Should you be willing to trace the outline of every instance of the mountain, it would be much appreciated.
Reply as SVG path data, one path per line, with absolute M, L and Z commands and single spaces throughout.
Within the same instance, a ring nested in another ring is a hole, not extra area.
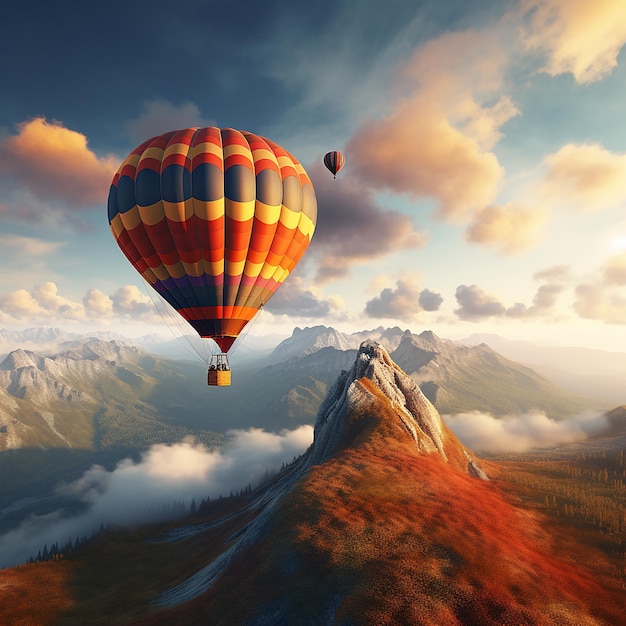
M 45 354 L 23 349 L 14 350 L 0 361 L 0 533 L 6 532 L 34 514 L 45 515 L 58 508 L 58 498 L 52 495 L 58 482 L 76 480 L 94 463 L 111 469 L 120 460 L 147 449 L 154 444 L 179 442 L 189 435 L 211 447 L 223 445 L 230 425 L 216 414 L 209 424 L 206 418 L 206 370 L 202 367 L 169 361 L 150 355 L 141 349 L 118 341 L 104 341 L 93 338 L 74 339 L 55 333 L 65 348 L 57 354 Z
M 602 408 L 602 403 L 562 389 L 530 368 L 505 358 L 484 343 L 474 346 L 466 346 L 458 342 L 442 340 L 429 330 L 416 336 L 406 332 L 396 350 L 392 352 L 392 358 L 419 383 L 424 392 L 443 414 L 452 414 L 471 411 L 482 411 L 498 416 L 514 415 L 532 410 L 540 410 L 557 419 L 573 416 L 586 407 Z
M 292 331 L 292 336 L 282 341 L 274 350 L 271 355 L 271 359 L 275 361 L 285 361 L 293 357 L 300 357 L 328 347 L 344 351 L 357 349 L 362 342 L 367 339 L 376 341 L 385 347 L 389 352 L 393 351 L 398 344 L 404 332 L 398 327 L 387 329 L 381 327 L 371 330 L 362 331 L 349 334 L 338 331 L 331 327 L 320 325 L 302 329 L 297 327 Z
M 626 372 L 626 353 L 580 347 L 545 346 L 528 341 L 510 340 L 494 334 L 475 334 L 459 341 L 467 345 L 475 345 L 485 343 L 502 355 L 508 358 L 531 367 L 536 371 L 569 391 L 599 398 L 612 404 L 625 402 L 624 379 Z
M 430 330 L 417 335 L 399 328 L 373 330 L 346 335 L 324 326 L 304 329 L 295 329 L 292 336 L 279 344 L 269 358 L 267 368 L 241 373 L 241 384 L 254 392 L 254 412 L 278 427 L 286 428 L 314 416 L 329 385 L 346 366 L 346 361 L 353 358 L 356 348 L 364 339 L 371 339 L 386 347 L 394 360 L 418 383 L 425 394 L 443 415 L 475 410 L 499 417 L 526 412 L 533 409 L 545 411 L 551 417 L 558 419 L 570 417 L 587 408 L 600 410 L 608 408 L 604 402 L 567 391 L 527 367 L 506 359 L 484 344 L 473 346 L 439 338 Z M 248 409 L 240 404 L 236 419 L 241 419 Z M 225 410 L 232 414 L 226 401 Z
M 480 461 L 456 439 L 412 379 L 393 362 L 383 347 L 373 342 L 363 342 L 350 368 L 334 382 L 317 415 L 313 445 L 274 479 L 248 494 L 203 504 L 197 515 L 183 524 L 103 533 L 66 559 L 0 571 L 0 584 L 9 596 L 0 608 L 0 619 L 6 623 L 71 624 L 311 624 L 409 624 L 482 625 L 521 624 L 606 625 L 619 623 L 626 595 L 597 552 L 563 530 L 562 524 L 508 494 L 497 463 Z

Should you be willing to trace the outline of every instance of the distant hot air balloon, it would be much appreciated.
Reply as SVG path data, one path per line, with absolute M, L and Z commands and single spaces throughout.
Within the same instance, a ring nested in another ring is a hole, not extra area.
M 139 273 L 202 337 L 214 339 L 221 351 L 208 375 L 209 384 L 231 384 L 226 354 L 239 334 L 287 278 L 309 245 L 316 224 L 317 206 L 313 185 L 301 164 L 288 152 L 270 140 L 245 131 L 209 127 L 177 130 L 147 140 L 130 153 L 119 168 L 112 182 L 108 200 L 108 217 L 111 230 L 121 250 Z
M 332 151 L 325 154 L 324 159 L 324 164 L 329 171 L 334 174 L 334 178 L 336 178 L 336 174 L 344 167 L 345 163 L 345 155 L 338 151 Z

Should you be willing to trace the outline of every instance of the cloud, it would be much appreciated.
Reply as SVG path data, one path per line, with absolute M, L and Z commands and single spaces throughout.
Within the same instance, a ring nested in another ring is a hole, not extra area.
M 143 293 L 134 285 L 126 285 L 115 292 L 111 297 L 113 305 L 113 310 L 117 313 L 135 318 L 140 318 L 146 315 L 154 315 L 155 311 L 155 305 L 148 295 Z
M 426 236 L 416 230 L 410 218 L 400 212 L 384 209 L 376 204 L 373 192 L 355 178 L 345 177 L 335 180 L 320 164 L 311 167 L 309 172 L 314 180 L 319 214 L 315 233 L 305 261 L 310 257 L 314 258 L 317 265 L 316 281 L 322 282 L 347 276 L 352 266 L 404 249 L 422 247 L 427 241 Z
M 61 543 L 90 534 L 102 524 L 124 526 L 156 521 L 167 517 L 167 507 L 182 501 L 188 506 L 194 498 L 197 504 L 208 497 L 215 498 L 261 482 L 266 472 L 278 470 L 283 462 L 288 462 L 306 450 L 313 440 L 313 427 L 303 426 L 276 434 L 254 428 L 246 431 L 230 431 L 231 444 L 222 450 L 211 450 L 192 441 L 183 441 L 174 445 L 157 444 L 144 453 L 138 463 L 129 458 L 119 462 L 113 472 L 94 465 L 78 480 L 60 487 L 57 493 L 83 505 L 84 513 L 70 517 L 62 510 L 43 516 L 32 516 L 15 529 L 0 537 L 0 567 L 13 565 L 37 554 L 44 544 Z
M 488 294 L 481 288 L 476 285 L 467 286 L 461 285 L 457 287 L 455 295 L 460 307 L 453 312 L 461 319 L 469 321 L 478 321 L 495 316 L 503 316 L 506 312 L 505 306 L 494 297 Z
M 474 214 L 472 222 L 466 230 L 465 238 L 468 242 L 495 247 L 504 255 L 511 255 L 520 253 L 534 246 L 540 241 L 542 234 L 541 230 L 547 220 L 547 212 L 543 209 L 538 207 L 530 209 L 513 204 L 499 206 L 491 205 L 478 211 Z
M 161 321 L 153 301 L 134 285 L 127 285 L 119 289 L 109 296 L 97 289 L 90 289 L 80 302 L 73 301 L 59 294 L 57 285 L 50 280 L 30 291 L 21 289 L 0 295 L 0 315 L 2 319 L 22 322 L 57 323 L 62 320 L 110 320 L 116 317 L 126 319 L 149 321 Z
M 37 118 L 18 124 L 18 134 L 5 137 L 0 141 L 0 174 L 10 186 L 19 183 L 43 202 L 58 201 L 72 208 L 105 204 L 111 181 L 118 165 L 118 160 L 112 156 L 100 157 L 88 148 L 87 139 L 83 134 L 66 128 L 58 122 L 49 123 L 45 118 Z
M 443 303 L 443 299 L 439 293 L 432 292 L 428 289 L 423 289 L 419 295 L 419 303 L 423 310 L 428 311 L 435 311 L 439 310 L 440 305 Z
M 126 125 L 126 134 L 138 144 L 152 137 L 173 130 L 195 127 L 202 127 L 215 125 L 214 121 L 203 118 L 199 108 L 194 102 L 188 102 L 178 105 L 163 99 L 144 101 L 143 110 L 138 117 L 129 121 Z
M 612 257 L 606 262 L 603 268 L 603 282 L 608 285 L 626 286 L 626 251 L 624 251 Z
M 369 317 L 399 319 L 407 322 L 415 321 L 419 312 L 423 310 L 430 311 L 437 311 L 444 299 L 438 294 L 426 289 L 421 290 L 415 282 L 409 279 L 401 279 L 396 282 L 396 289 L 384 288 L 379 295 L 366 303 L 365 312 Z
M 609 258 L 594 276 L 590 277 L 588 281 L 577 285 L 575 289 L 574 311 L 582 318 L 602 321 L 613 324 L 626 324 L 626 250 Z
M 626 324 L 626 295 L 611 289 L 606 284 L 594 284 L 584 283 L 577 286 L 575 290 L 576 299 L 574 303 L 574 309 L 579 316 L 586 319 L 599 320 L 609 323 L 620 324 Z
M 401 73 L 402 92 L 386 117 L 382 119 L 369 121 L 358 128 L 345 149 L 351 156 L 350 166 L 361 180 L 372 186 L 410 195 L 415 198 L 433 198 L 437 201 L 439 214 L 451 220 L 458 220 L 492 201 L 502 180 L 503 170 L 494 154 L 489 151 L 501 136 L 500 127 L 519 112 L 509 97 L 498 93 L 501 88 L 505 55 L 494 37 L 485 32 L 466 31 L 446 34 L 425 44 L 412 57 Z
M 275 315 L 286 315 L 318 318 L 328 316 L 332 308 L 332 302 L 318 297 L 311 290 L 306 288 L 304 280 L 298 276 L 291 275 L 288 279 L 272 297 L 264 309 Z
M 443 417 L 446 423 L 465 446 L 477 453 L 520 453 L 535 448 L 546 448 L 568 443 L 586 440 L 590 434 L 601 432 L 607 425 L 606 418 L 602 415 L 585 413 L 570 419 L 558 421 L 551 418 L 541 411 L 531 411 L 521 415 L 498 418 L 475 411 Z
M 550 315 L 554 310 L 558 297 L 566 289 L 567 275 L 568 269 L 564 266 L 558 266 L 535 273 L 534 278 L 544 282 L 538 287 L 531 306 L 519 302 L 507 308 L 497 297 L 490 294 L 477 285 L 460 285 L 456 291 L 456 299 L 460 306 L 453 312 L 462 320 L 477 322 L 492 317 L 505 317 L 521 319 L 526 318 L 535 318 Z
M 12 258 L 16 255 L 25 258 L 29 258 L 43 256 L 57 252 L 64 244 L 60 242 L 53 242 L 42 240 L 42 239 L 11 234 L 12 235 L 0 235 L 0 247 L 5 253 L 9 252 Z
M 626 40 L 626 3 L 614 0 L 595 0 L 591 2 L 584 0 L 522 0 L 520 9 L 529 16 L 529 27 L 522 32 L 522 40 L 527 49 L 542 52 L 547 56 L 547 63 L 541 70 L 552 76 L 570 72 L 578 83 L 589 83 L 597 81 L 609 74 L 617 65 L 617 57 Z
M 114 308 L 112 299 L 101 291 L 97 289 L 90 289 L 82 300 L 86 315 L 90 318 L 95 318 L 99 319 L 112 317 Z
M 85 312 L 82 306 L 59 295 L 57 285 L 49 280 L 31 292 L 21 289 L 0 297 L 0 311 L 5 315 L 19 320 L 32 318 L 36 319 L 63 318 L 71 320 L 85 319 Z
M 621 206 L 626 200 L 626 154 L 610 152 L 595 142 L 584 144 L 566 144 L 556 152 L 545 157 L 544 161 L 549 168 L 539 188 L 548 200 L 567 206 L 572 206 L 580 210 L 594 211 Z

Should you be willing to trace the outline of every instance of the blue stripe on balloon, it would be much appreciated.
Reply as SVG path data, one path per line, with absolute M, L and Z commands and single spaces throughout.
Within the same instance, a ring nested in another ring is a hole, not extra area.
M 109 224 L 111 223 L 115 216 L 118 212 L 117 201 L 117 186 L 111 185 L 107 203 L 108 217 Z
M 215 286 L 216 282 L 215 277 L 204 275 L 199 277 L 193 277 L 187 276 L 179 279 L 169 278 L 163 281 L 159 281 L 152 286 L 176 309 L 193 307 L 198 306 L 216 306 L 222 302 L 218 302 L 218 294 L 211 288 Z
M 137 203 L 135 193 L 135 184 L 133 179 L 127 176 L 122 176 L 118 179 L 117 188 L 117 194 L 116 201 L 117 211 L 120 213 L 125 213 L 132 209 Z M 111 189 L 111 195 L 113 192 Z
M 159 173 L 151 169 L 147 168 L 138 172 L 135 179 L 136 204 L 144 207 L 153 205 L 161 200 L 161 177 Z
M 166 167 L 161 174 L 162 198 L 168 202 L 182 202 L 191 198 L 191 175 L 188 169 L 183 166 L 177 164 L 173 164 Z
M 218 200 L 224 197 L 224 176 L 219 167 L 209 163 L 203 163 L 196 166 L 192 171 L 191 178 L 193 197 L 198 200 L 207 202 L 210 201 Z
M 225 169 L 224 176 L 224 196 L 230 200 L 240 202 L 247 202 L 255 199 L 256 184 L 255 177 L 252 171 L 243 165 L 233 165 Z

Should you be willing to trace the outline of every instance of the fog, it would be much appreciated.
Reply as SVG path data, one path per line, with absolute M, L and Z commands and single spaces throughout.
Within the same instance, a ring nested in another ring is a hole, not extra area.
M 489 414 L 474 411 L 443 417 L 446 423 L 465 446 L 477 453 L 523 452 L 536 448 L 546 448 L 587 439 L 589 435 L 600 432 L 608 425 L 605 417 L 594 412 L 585 412 L 568 420 L 554 420 L 541 411 L 532 411 L 519 415 L 496 418 Z
M 213 499 L 261 482 L 266 473 L 278 470 L 283 462 L 290 462 L 309 447 L 313 439 L 313 427 L 303 426 L 276 434 L 253 428 L 245 431 L 230 431 L 231 444 L 222 450 L 210 450 L 192 440 L 185 440 L 172 445 L 157 444 L 143 454 L 139 463 L 129 459 L 121 460 L 111 472 L 95 464 L 79 480 L 57 486 L 57 493 L 83 504 L 83 512 L 72 516 L 61 509 L 47 515 L 29 517 L 17 528 L 0 536 L 0 567 L 9 567 L 36 556 L 39 550 L 56 542 L 61 545 L 99 529 L 101 524 L 127 526 L 166 519 L 173 503 L 183 501 L 188 508 L 193 498 L 197 504 L 208 497 Z

